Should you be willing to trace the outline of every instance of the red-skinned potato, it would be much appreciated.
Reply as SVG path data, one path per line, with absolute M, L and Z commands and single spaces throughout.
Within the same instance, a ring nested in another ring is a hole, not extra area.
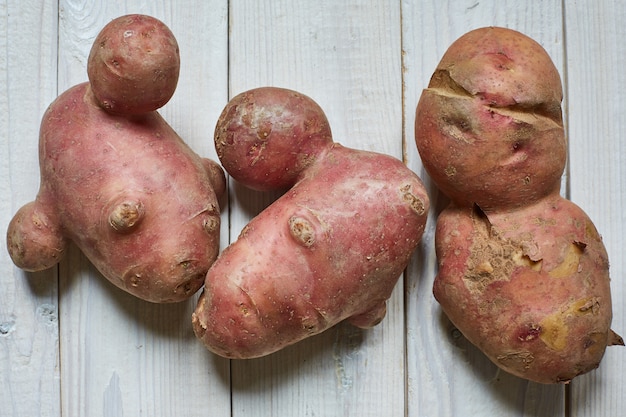
M 600 237 L 591 221 L 579 207 L 557 195 L 519 210 L 486 215 L 476 207 L 449 207 L 438 216 L 436 236 L 439 270 L 434 285 L 434 295 L 449 318 L 470 341 L 478 347 L 496 364 L 507 371 L 520 377 L 542 383 L 566 382 L 597 367 L 607 346 L 622 343 L 621 338 L 610 330 L 612 311 L 609 283 L 608 258 Z
M 566 158 L 566 145 L 560 107 L 562 92 L 558 71 L 543 48 L 534 41 L 518 32 L 501 28 L 471 31 L 451 45 L 438 65 L 427 88 L 422 92 L 416 114 L 416 142 L 425 167 L 440 189 L 459 205 L 477 204 L 486 211 L 514 208 L 535 201 L 551 193 L 558 192 Z
M 207 274 L 205 287 L 193 316 L 194 330 L 210 351 L 229 358 L 252 358 L 269 354 L 327 329 L 343 320 L 362 328 L 372 327 L 382 320 L 386 311 L 386 302 L 422 235 L 430 203 L 420 179 L 400 161 L 387 155 L 347 148 L 333 142 L 327 120 L 321 108 L 310 98 L 291 90 L 269 87 L 246 91 L 230 101 L 218 121 L 215 138 L 218 154 L 227 171 L 246 185 L 261 189 L 291 187 L 286 193 L 258 215 L 243 229 L 237 241 L 226 248 Z M 281 165 L 284 178 L 270 168 Z
M 89 54 L 87 71 L 92 90 L 100 104 L 110 113 L 129 115 L 134 114 L 141 114 L 157 110 L 167 103 L 174 93 L 178 81 L 180 65 L 179 49 L 176 39 L 170 30 L 163 22 L 149 16 L 134 14 L 114 19 L 99 32 Z
M 119 66 L 118 81 L 107 78 L 113 84 L 99 83 L 97 96 L 90 82 L 76 85 L 59 96 L 46 111 L 41 122 L 39 149 L 41 184 L 36 199 L 18 210 L 7 230 L 7 247 L 14 263 L 23 270 L 34 271 L 49 268 L 60 261 L 70 241 L 74 241 L 99 271 L 116 286 L 142 299 L 153 302 L 173 302 L 187 299 L 201 287 L 207 271 L 218 255 L 220 216 L 217 197 L 225 191 L 225 175 L 218 163 L 200 157 L 189 148 L 153 107 L 168 100 L 177 83 L 178 49 L 169 29 L 156 19 L 146 16 L 131 15 L 118 18 L 104 28 L 108 40 L 117 37 L 124 55 L 124 65 Z M 164 80 L 159 78 L 152 87 L 160 91 L 152 95 L 149 82 L 130 84 L 123 80 L 140 79 L 150 67 L 155 74 L 168 67 Z M 99 54 L 102 48 L 111 48 L 116 44 L 104 41 L 101 33 L 93 47 L 91 58 Z M 90 58 L 87 71 L 93 76 L 95 60 Z M 151 27 L 148 36 L 137 36 L 147 26 Z M 109 101 L 101 99 L 109 92 L 117 99 Z M 133 109 L 128 115 L 122 111 L 127 108 Z M 141 104 L 148 97 L 151 105 Z M 154 43 L 155 38 L 169 41 Z
M 234 179 L 250 188 L 257 190 L 270 190 L 287 189 L 294 185 L 303 170 L 317 158 L 318 154 L 332 144 L 332 134 L 327 120 L 321 108 L 311 98 L 293 91 L 263 88 L 249 91 L 240 95 L 225 108 L 216 127 L 215 143 L 217 154 L 224 168 Z M 280 93 L 281 100 L 276 99 Z
M 451 205 L 438 215 L 435 241 L 439 268 L 432 291 L 444 312 L 458 329 L 499 367 L 519 377 L 542 383 L 566 382 L 599 366 L 607 346 L 625 343 L 610 328 L 612 317 L 608 256 L 600 236 L 589 217 L 576 205 L 560 196 L 559 191 L 566 155 L 566 143 L 560 109 L 562 94 L 559 74 L 544 49 L 529 37 L 510 29 L 490 27 L 471 31 L 454 42 L 446 52 L 421 97 L 416 110 L 415 140 L 426 170 L 437 185 L 451 199 Z

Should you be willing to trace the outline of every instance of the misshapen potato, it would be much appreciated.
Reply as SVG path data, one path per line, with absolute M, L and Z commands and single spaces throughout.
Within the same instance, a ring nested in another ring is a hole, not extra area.
M 440 189 L 458 205 L 478 204 L 485 211 L 515 208 L 538 200 L 548 194 L 558 192 L 566 158 L 566 146 L 561 113 L 562 91 L 558 71 L 543 48 L 531 39 L 515 31 L 499 28 L 487 28 L 470 32 L 451 45 L 442 58 L 428 86 L 421 95 L 416 114 L 416 139 L 419 152 L 425 167 Z
M 225 176 L 218 164 L 195 154 L 154 109 L 167 101 L 174 91 L 178 78 L 178 46 L 170 31 L 159 21 L 148 16 L 132 15 L 118 18 L 105 27 L 93 46 L 88 66 L 90 81 L 73 87 L 62 94 L 49 106 L 42 119 L 39 149 L 41 184 L 36 200 L 23 206 L 12 219 L 7 232 L 7 248 L 17 267 L 30 271 L 47 269 L 60 261 L 70 241 L 74 241 L 100 272 L 115 285 L 140 298 L 154 302 L 172 302 L 187 299 L 201 287 L 207 270 L 218 255 L 220 218 L 217 196 L 225 191 Z M 115 75 L 100 76 L 102 67 L 115 67 Z M 164 74 L 152 83 L 144 78 L 147 73 Z M 107 57 L 98 61 L 97 56 Z
M 610 330 L 612 311 L 609 283 L 608 258 L 600 237 L 590 219 L 575 205 L 557 195 L 520 210 L 486 215 L 476 207 L 449 207 L 441 213 L 437 222 L 436 242 L 439 270 L 434 285 L 434 294 L 447 316 L 470 341 L 478 347 L 496 364 L 507 371 L 523 378 L 543 383 L 566 382 L 597 367 L 607 346 L 622 343 L 621 338 Z
M 453 43 L 443 57 L 416 108 L 415 139 L 425 168 L 441 190 L 452 200 L 437 219 L 436 246 L 439 268 L 434 285 L 434 294 L 446 314 L 464 335 L 502 369 L 521 377 L 542 383 L 566 382 L 598 366 L 608 345 L 623 344 L 622 339 L 610 329 L 612 312 L 607 252 L 593 223 L 579 207 L 558 195 L 566 156 L 566 143 L 560 109 L 562 93 L 558 72 L 541 46 L 523 34 L 509 29 L 491 27 L 471 31 Z
M 97 36 L 89 55 L 87 70 L 91 88 L 99 103 L 109 113 L 129 115 L 134 114 L 141 114 L 157 110 L 166 104 L 173 95 L 177 85 L 180 66 L 179 48 L 176 39 L 168 27 L 160 21 L 149 16 L 134 14 L 114 19 L 103 28 Z
M 207 275 L 205 287 L 193 316 L 194 331 L 212 352 L 231 358 L 251 358 L 269 354 L 324 330 L 346 319 L 356 326 L 366 328 L 378 324 L 385 316 L 387 300 L 421 237 L 430 203 L 421 182 L 401 161 L 386 155 L 347 148 L 333 142 L 327 120 L 321 109 L 310 98 L 290 90 L 267 87 L 248 91 L 234 98 L 225 108 L 216 128 L 216 144 L 220 158 L 228 172 L 245 185 L 261 189 L 291 187 L 286 193 L 257 216 L 243 229 L 237 241 L 224 250 Z
M 260 190 L 274 190 L 290 188 L 295 184 L 304 170 L 325 150 L 333 143 L 330 127 L 321 108 L 307 96 L 283 89 L 261 88 L 240 94 L 225 107 L 216 126 L 215 143 L 217 154 L 226 171 L 239 182 L 253 189 Z

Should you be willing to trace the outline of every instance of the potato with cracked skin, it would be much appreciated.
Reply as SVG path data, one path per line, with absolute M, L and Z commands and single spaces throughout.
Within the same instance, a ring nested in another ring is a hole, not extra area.
M 430 203 L 420 179 L 399 160 L 383 154 L 347 148 L 333 142 L 327 119 L 320 107 L 308 97 L 287 89 L 265 87 L 245 92 L 232 99 L 223 111 L 216 127 L 215 139 L 219 157 L 227 171 L 245 185 L 260 189 L 279 189 L 290 187 L 282 196 L 249 222 L 235 242 L 225 249 L 207 274 L 205 287 L 193 316 L 194 330 L 210 351 L 228 358 L 249 358 L 267 355 L 329 328 L 343 320 L 362 328 L 372 327 L 382 320 L 386 312 L 386 302 L 422 235 Z
M 568 382 L 598 366 L 608 345 L 623 345 L 623 340 L 610 329 L 612 314 L 608 256 L 600 236 L 589 217 L 576 205 L 560 196 L 559 189 L 567 152 L 561 112 L 562 91 L 558 71 L 543 48 L 531 38 L 510 29 L 491 27 L 471 31 L 455 41 L 444 54 L 416 108 L 415 141 L 426 170 L 437 185 L 451 200 L 450 206 L 439 214 L 435 239 L 439 268 L 433 291 L 444 312 L 463 334 L 501 368 L 520 377 L 542 383 Z
M 74 242 L 105 277 L 118 287 L 142 299 L 153 302 L 173 302 L 188 299 L 202 286 L 205 274 L 218 255 L 220 220 L 218 196 L 225 192 L 225 176 L 218 163 L 200 157 L 188 147 L 170 126 L 155 110 L 169 99 L 178 81 L 178 47 L 172 34 L 163 23 L 149 16 L 129 15 L 115 19 L 104 28 L 94 43 L 88 65 L 89 82 L 74 86 L 59 96 L 44 113 L 40 129 L 39 155 L 42 184 L 35 200 L 20 208 L 10 223 L 7 233 L 7 247 L 14 263 L 23 270 L 36 271 L 50 268 L 61 260 L 70 240 Z M 121 61 L 114 77 L 99 77 L 105 67 Z M 145 80 L 147 73 L 164 75 L 156 80 Z M 106 57 L 107 62 L 96 57 Z
M 562 90 L 558 71 L 543 48 L 533 40 L 514 31 L 500 28 L 489 28 L 471 31 L 451 45 L 442 58 L 419 102 L 416 117 L 416 141 L 424 166 L 439 188 L 458 205 L 478 204 L 485 211 L 513 208 L 536 201 L 548 194 L 558 192 L 567 152 L 561 113 Z
M 437 220 L 436 242 L 439 270 L 434 285 L 434 294 L 446 314 L 468 340 L 478 347 L 496 364 L 507 371 L 523 378 L 543 383 L 566 382 L 597 367 L 607 345 L 624 343 L 610 330 L 611 316 L 608 258 L 600 237 L 590 219 L 575 204 L 555 195 L 519 210 L 486 214 L 478 208 L 452 206 L 442 212 Z

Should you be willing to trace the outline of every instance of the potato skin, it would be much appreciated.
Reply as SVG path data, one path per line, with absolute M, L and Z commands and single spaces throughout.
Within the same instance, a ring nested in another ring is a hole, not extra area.
M 156 111 L 127 114 L 112 113 L 95 95 L 90 83 L 81 83 L 61 94 L 48 108 L 42 118 L 39 141 L 40 189 L 35 200 L 18 210 L 7 229 L 7 248 L 14 263 L 23 270 L 36 271 L 51 267 L 60 261 L 70 241 L 74 242 L 102 274 L 116 286 L 142 299 L 152 302 L 175 302 L 187 299 L 200 289 L 208 269 L 218 255 L 220 219 L 218 196 L 225 190 L 225 175 L 216 162 L 201 158 L 191 150 Z M 133 21 L 144 21 L 153 19 L 135 17 Z M 119 84 L 113 83 L 113 88 L 121 88 Z
M 234 179 L 250 188 L 261 190 L 285 189 L 294 185 L 302 171 L 316 158 L 318 154 L 333 143 L 331 131 L 327 118 L 319 105 L 308 97 L 296 91 L 277 87 L 267 88 L 262 87 L 243 92 L 231 99 L 222 112 L 215 128 L 215 144 L 218 156 L 225 169 Z
M 439 271 L 434 284 L 434 294 L 449 319 L 461 330 L 468 340 L 477 346 L 495 363 L 503 369 L 520 377 L 542 383 L 568 382 L 576 376 L 597 368 L 608 344 L 619 343 L 610 329 L 612 314 L 608 258 L 600 237 L 588 216 L 573 203 L 557 195 L 520 210 L 487 216 L 476 207 L 472 208 L 451 206 L 438 216 L 436 236 Z
M 310 98 L 295 91 L 273 87 L 262 87 L 247 91 L 233 98 L 222 114 L 214 131 L 218 154 L 227 172 L 249 187 L 260 189 L 279 189 L 291 186 L 281 197 L 249 222 L 237 240 L 225 249 L 207 274 L 204 289 L 192 318 L 195 333 L 213 353 L 230 358 L 251 358 L 267 355 L 329 328 L 343 320 L 366 329 L 383 320 L 386 310 L 386 302 L 422 235 L 429 207 L 429 201 L 421 180 L 398 159 L 382 154 L 347 148 L 333 142 L 327 120 L 321 108 Z
M 477 204 L 485 211 L 516 208 L 532 202 L 558 191 L 566 157 L 566 144 L 560 108 L 562 93 L 559 74 L 544 49 L 533 40 L 518 32 L 502 28 L 489 27 L 471 31 L 452 44 L 439 63 L 427 89 L 422 93 L 416 110 L 415 131 L 416 144 L 426 170 L 443 192 L 459 205 Z
M 452 43 L 444 54 L 431 81 L 436 84 L 441 71 L 448 73 L 450 78 L 468 94 L 479 97 L 487 105 L 496 107 L 519 106 L 535 109 L 542 109 L 541 114 L 546 114 L 555 120 L 561 117 L 561 103 L 563 96 L 560 76 L 550 57 L 542 46 L 531 38 L 515 30 L 499 27 L 485 27 L 468 32 Z
M 10 225 L 7 236 L 9 252 L 17 266 L 31 271 L 45 269 L 57 263 L 61 258 L 67 239 L 74 241 L 102 274 L 117 286 L 140 298 L 154 302 L 174 302 L 188 298 L 200 288 L 207 270 L 217 256 L 219 245 L 219 209 L 216 195 L 207 170 L 201 160 L 178 136 L 156 111 L 132 119 L 111 115 L 98 106 L 87 82 L 67 90 L 53 102 L 44 115 L 41 127 L 40 147 L 41 187 L 35 202 L 19 212 Z M 49 230 L 34 239 L 31 230 L 36 223 L 45 224 Z M 35 213 L 43 213 L 46 221 L 35 221 Z M 42 253 L 39 247 L 51 248 L 53 256 Z
M 438 216 L 435 243 L 439 267 L 433 288 L 435 297 L 452 323 L 499 367 L 519 377 L 542 383 L 566 382 L 597 367 L 607 346 L 625 343 L 610 328 L 612 313 L 607 252 L 591 220 L 579 207 L 558 195 L 567 152 L 560 106 L 562 92 L 559 75 L 545 50 L 529 37 L 510 29 L 490 27 L 471 31 L 454 42 L 442 58 L 416 108 L 415 140 L 426 171 L 452 203 Z
M 167 103 L 174 93 L 178 81 L 180 65 L 179 49 L 176 39 L 168 27 L 162 22 L 150 16 L 135 14 L 117 17 L 102 28 L 94 42 L 88 58 L 88 75 L 94 94 L 101 106 L 111 113 L 120 114 L 139 114 L 157 110 Z
M 222 356 L 232 358 L 248 358 L 264 356 L 312 335 L 323 331 L 345 319 L 357 326 L 367 328 L 375 325 L 384 318 L 386 301 L 421 237 L 429 208 L 428 198 L 420 180 L 398 160 L 385 155 L 351 149 L 334 144 L 304 171 L 301 180 L 285 194 L 257 216 L 244 228 L 238 240 L 225 249 L 207 274 L 204 290 L 193 316 L 194 331 L 210 350 Z
M 446 195 L 458 205 L 470 205 L 475 203 L 488 212 L 506 209 L 515 209 L 539 200 L 547 195 L 558 192 L 566 158 L 566 144 L 562 125 L 545 118 L 529 116 L 525 113 L 517 114 L 487 106 L 477 99 L 453 97 L 428 89 L 421 95 L 416 119 L 418 147 L 425 169 Z

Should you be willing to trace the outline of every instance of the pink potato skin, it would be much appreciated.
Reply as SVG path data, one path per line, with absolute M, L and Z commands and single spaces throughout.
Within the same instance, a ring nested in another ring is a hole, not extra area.
M 416 110 L 415 126 L 417 147 L 426 169 L 441 190 L 458 205 L 478 204 L 485 212 L 517 208 L 559 191 L 560 180 L 565 164 L 567 148 L 560 109 L 562 93 L 559 73 L 543 48 L 533 40 L 518 32 L 502 28 L 490 27 L 471 31 L 452 44 L 442 58 L 430 81 L 428 88 L 423 91 Z
M 559 73 L 545 50 L 528 36 L 507 28 L 487 27 L 468 32 L 453 43 L 443 56 L 416 108 L 415 141 L 426 170 L 441 191 L 450 198 L 452 204 L 438 216 L 435 243 L 439 265 L 433 291 L 444 312 L 464 335 L 502 369 L 526 379 L 542 383 L 566 383 L 598 366 L 607 346 L 625 344 L 610 328 L 612 311 L 607 253 L 595 226 L 582 210 L 559 195 L 567 148 L 561 113 L 562 90 Z
M 153 302 L 173 302 L 187 299 L 201 287 L 207 270 L 218 255 L 220 218 L 216 192 L 223 192 L 225 185 L 224 174 L 215 162 L 203 160 L 188 147 L 156 111 L 130 117 L 112 115 L 101 107 L 93 95 L 88 82 L 71 88 L 57 98 L 44 113 L 40 131 L 40 149 L 41 185 L 36 200 L 20 209 L 11 222 L 7 234 L 7 246 L 14 263 L 23 269 L 33 271 L 49 268 L 61 260 L 69 240 L 74 241 L 100 272 L 115 285 L 140 298 Z
M 366 328 L 376 325 L 385 315 L 386 301 L 422 235 L 429 206 L 428 198 L 420 179 L 398 160 L 389 156 L 346 148 L 337 143 L 325 147 L 302 173 L 301 178 L 290 190 L 251 221 L 243 230 L 237 241 L 224 250 L 207 275 L 205 287 L 193 316 L 193 323 L 196 334 L 212 352 L 230 358 L 252 358 L 266 355 L 327 329 L 346 318 L 355 326 Z
M 140 114 L 157 110 L 167 103 L 173 95 L 177 85 L 180 66 L 179 47 L 173 34 L 163 22 L 146 15 L 133 14 L 116 18 L 103 27 L 94 41 L 88 59 L 88 75 L 94 94 L 103 107 L 110 113 L 119 114 Z
M 469 95 L 477 96 L 487 105 L 495 107 L 507 107 L 520 105 L 529 109 L 541 109 L 541 114 L 549 114 L 553 118 L 560 118 L 561 112 L 562 91 L 560 76 L 549 55 L 541 45 L 531 38 L 515 30 L 498 27 L 486 27 L 470 31 L 451 44 L 440 60 L 436 73 L 443 71 L 461 88 Z
M 501 368 L 520 377 L 542 383 L 568 382 L 576 376 L 598 367 L 607 345 L 624 343 L 610 329 L 612 314 L 608 258 L 600 237 L 587 215 L 573 203 L 556 195 L 517 211 L 487 215 L 475 208 L 450 206 L 437 217 L 436 246 L 439 268 L 434 285 L 434 294 L 446 314 L 465 336 Z
M 420 153 L 426 169 L 442 191 L 460 206 L 477 204 L 487 212 L 505 209 L 516 209 L 528 203 L 536 202 L 548 194 L 558 193 L 566 158 L 566 143 L 562 125 L 544 117 L 531 116 L 486 106 L 478 99 L 453 97 L 429 89 L 424 91 L 419 102 L 416 120 Z
M 250 188 L 258 190 L 270 190 L 287 189 L 297 182 L 302 171 L 317 158 L 320 153 L 333 143 L 331 131 L 328 121 L 323 111 L 316 102 L 304 95 L 292 90 L 272 87 L 267 89 L 262 87 L 244 92 L 230 100 L 222 112 L 216 126 L 215 137 L 215 144 L 218 156 L 224 168 L 234 179 Z

